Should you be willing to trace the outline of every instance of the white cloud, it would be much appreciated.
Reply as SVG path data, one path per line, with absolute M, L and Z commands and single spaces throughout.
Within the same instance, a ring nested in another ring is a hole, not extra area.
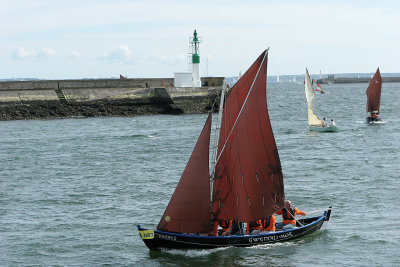
M 34 51 L 26 50 L 22 47 L 17 47 L 17 48 L 12 55 L 12 58 L 17 59 L 22 59 L 31 58 L 36 56 L 36 53 Z
M 18 46 L 12 55 L 12 58 L 21 60 L 31 58 L 36 58 L 43 59 L 52 57 L 56 54 L 56 50 L 51 48 L 44 48 L 40 50 L 37 52 L 33 50 L 27 50 L 24 48 L 20 46 L 19 48 Z
M 176 55 L 158 54 L 152 54 L 150 58 L 156 61 L 172 64 L 176 63 L 183 62 L 187 59 L 186 58 L 183 54 Z
M 80 53 L 76 51 L 72 51 L 70 54 L 70 58 L 75 59 L 76 59 L 81 57 L 81 54 Z
M 132 50 L 126 45 L 120 45 L 120 46 L 113 48 L 111 51 L 107 52 L 103 52 L 101 57 L 99 58 L 101 59 L 110 60 L 108 61 L 117 62 L 127 62 L 131 60 L 132 58 Z
M 37 57 L 40 58 L 48 58 L 52 57 L 56 54 L 56 50 L 51 48 L 45 48 L 41 49 L 37 54 Z

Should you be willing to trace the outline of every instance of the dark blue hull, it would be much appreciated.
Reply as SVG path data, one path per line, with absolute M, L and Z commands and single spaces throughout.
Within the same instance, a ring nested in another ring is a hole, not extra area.
M 206 236 L 192 235 L 173 233 L 154 230 L 150 230 L 143 228 L 139 225 L 137 226 L 141 237 L 147 247 L 151 250 L 160 250 L 161 248 L 174 249 L 208 249 L 233 246 L 238 247 L 242 247 L 286 241 L 312 233 L 320 229 L 330 218 L 331 208 L 329 210 L 324 212 L 324 215 L 316 217 L 298 220 L 303 226 L 302 227 L 299 223 L 297 228 L 284 231 L 279 231 L 270 233 L 254 235 L 243 235 L 221 236 Z
M 381 118 L 367 117 L 366 119 L 367 123 L 380 122 L 381 120 Z

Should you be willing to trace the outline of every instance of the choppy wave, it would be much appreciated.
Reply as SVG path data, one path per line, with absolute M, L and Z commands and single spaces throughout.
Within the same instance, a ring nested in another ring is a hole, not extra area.
M 400 201 L 399 188 L 399 141 L 397 99 L 390 96 L 397 90 L 396 84 L 383 84 L 381 116 L 390 123 L 370 128 L 365 123 L 365 84 L 358 84 L 348 88 L 342 85 L 325 85 L 330 94 L 315 100 L 315 111 L 318 116 L 334 117 L 339 129 L 338 133 L 312 133 L 308 131 L 305 98 L 302 91 L 289 86 L 284 90 L 269 85 L 268 97 L 271 122 L 279 152 L 285 181 L 285 194 L 298 208 L 307 211 L 333 206 L 331 220 L 327 229 L 291 242 L 243 248 L 229 248 L 193 251 L 177 250 L 150 253 L 138 236 L 136 223 L 151 228 L 156 227 L 176 186 L 207 116 L 206 114 L 173 116 L 165 115 L 119 118 L 97 118 L 1 122 L 0 141 L 0 217 L 0 262 L 4 265 L 49 265 L 176 266 L 289 266 L 342 265 L 361 266 L 365 265 L 386 266 L 396 265 L 393 256 L 398 254 L 399 233 L 397 229 L 397 205 Z

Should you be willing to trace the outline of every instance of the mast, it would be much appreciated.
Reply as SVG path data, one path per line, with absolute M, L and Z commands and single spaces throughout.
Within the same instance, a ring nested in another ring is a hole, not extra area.
M 218 119 L 216 126 L 215 133 L 214 145 L 213 149 L 214 149 L 213 153 L 212 168 L 212 172 L 210 175 L 210 204 L 212 201 L 213 183 L 214 181 L 215 167 L 217 159 L 218 145 L 220 132 L 222 121 L 223 110 L 226 91 L 226 80 L 224 80 L 221 92 L 219 108 Z M 210 205 L 211 210 L 212 212 L 212 208 Z

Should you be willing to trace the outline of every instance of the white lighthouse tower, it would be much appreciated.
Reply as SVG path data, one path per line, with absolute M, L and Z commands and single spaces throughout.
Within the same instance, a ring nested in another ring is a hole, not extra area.
M 201 87 L 200 70 L 200 63 L 199 48 L 199 44 L 202 42 L 201 37 L 197 37 L 197 33 L 195 29 L 194 32 L 193 37 L 190 38 L 191 49 L 192 59 L 192 86 L 195 87 Z

